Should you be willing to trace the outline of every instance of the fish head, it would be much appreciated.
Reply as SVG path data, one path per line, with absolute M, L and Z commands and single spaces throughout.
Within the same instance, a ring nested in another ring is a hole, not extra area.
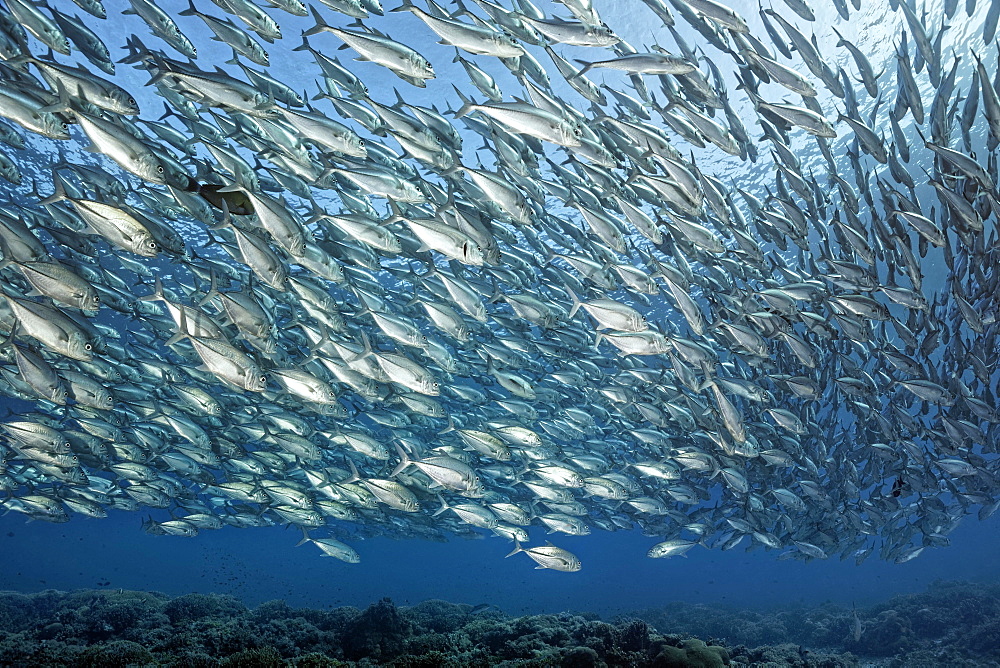
M 529 537 L 526 531 L 520 527 L 505 527 L 504 530 L 510 537 L 517 541 L 522 543 L 527 542 Z
M 95 398 L 95 402 L 106 409 L 111 409 L 114 405 L 114 398 L 110 391 L 106 389 L 96 392 Z
M 54 403 L 58 405 L 65 405 L 69 394 L 68 390 L 61 382 L 50 387 L 48 396 L 46 398 Z
M 367 159 L 367 150 L 364 139 L 355 135 L 348 143 L 345 153 L 353 157 L 357 157 L 361 159 Z
M 113 102 L 116 112 L 125 115 L 136 115 L 140 113 L 139 107 L 136 101 L 127 91 L 120 89 L 110 91 L 109 96 Z
M 502 45 L 521 52 L 523 54 L 523 48 L 515 38 L 509 34 L 505 33 L 502 33 L 497 36 L 497 42 Z
M 564 121 L 561 125 L 560 129 L 565 146 L 579 146 L 582 144 L 583 130 L 578 123 L 574 122 Z
M 249 391 L 257 392 L 261 392 L 265 390 L 267 383 L 267 377 L 257 365 L 251 365 L 246 371 L 244 378 L 244 388 Z
M 468 241 L 462 244 L 462 253 L 465 263 L 477 266 L 481 266 L 484 262 L 485 258 L 482 247 L 473 241 Z
M 131 251 L 141 256 L 148 257 L 156 257 L 159 253 L 161 248 L 158 242 L 151 236 L 147 234 L 139 234 L 133 240 Z
M 95 312 L 99 311 L 101 303 L 100 295 L 92 288 L 90 288 L 80 296 L 80 308 L 85 311 L 90 312 Z
M 67 341 L 67 356 L 80 361 L 92 361 L 93 344 L 86 338 L 82 332 L 71 332 Z
M 70 138 L 68 128 L 68 124 L 61 118 L 53 114 L 44 117 L 43 125 L 44 127 L 44 134 L 48 137 L 54 139 L 66 140 Z
M 135 172 L 144 179 L 159 184 L 167 184 L 166 177 L 167 172 L 163 162 L 156 156 L 152 154 L 148 154 L 140 157 L 135 166 Z
M 71 55 L 71 44 L 68 38 L 57 28 L 54 26 L 50 29 L 44 30 L 48 39 L 48 44 L 57 52 L 63 55 Z

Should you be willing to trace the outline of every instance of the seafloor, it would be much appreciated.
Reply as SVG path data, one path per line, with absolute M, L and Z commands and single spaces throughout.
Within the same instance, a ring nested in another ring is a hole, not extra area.
M 921 667 L 1000 666 L 1000 586 L 940 581 L 921 594 L 898 596 L 884 603 L 854 611 L 830 604 L 766 612 L 754 612 L 677 603 L 606 621 L 585 613 L 512 617 L 494 609 L 431 600 L 411 607 L 398 607 L 386 598 L 364 610 L 348 607 L 323 610 L 290 607 L 280 600 L 249 608 L 231 596 L 193 594 L 174 598 L 157 592 L 110 590 L 48 591 L 32 594 L 0 592 L 0 666 L 53 666 L 171 666 L 194 668 L 201 666 L 317 666 L 467 667 L 490 666 L 693 666 L 878 666 Z

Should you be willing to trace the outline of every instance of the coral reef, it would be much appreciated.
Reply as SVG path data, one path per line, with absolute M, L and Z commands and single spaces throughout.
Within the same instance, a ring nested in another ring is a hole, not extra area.
M 770 613 L 720 609 L 702 605 L 674 604 L 606 622 L 591 614 L 567 613 L 510 617 L 498 611 L 434 600 L 399 608 L 387 597 L 363 609 L 348 607 L 326 610 L 294 608 L 275 600 L 250 609 L 231 596 L 193 594 L 173 598 L 154 592 L 120 591 L 46 591 L 34 594 L 0 592 L 0 664 L 31 668 L 46 666 L 170 666 L 179 668 L 295 666 L 313 668 L 388 666 L 395 668 L 559 667 L 566 668 L 612 667 L 711 668 L 726 666 L 792 666 L 830 668 L 866 665 L 895 666 L 1000 666 L 1000 586 L 941 582 L 920 594 L 900 596 L 857 612 L 829 604 Z
M 663 608 L 642 610 L 629 615 L 643 619 L 658 630 L 712 638 L 729 648 L 734 662 L 818 666 L 852 665 L 852 656 L 883 666 L 1000 666 L 1000 585 L 941 581 L 932 584 L 925 592 L 894 597 L 883 603 L 854 611 L 827 603 L 812 608 L 798 607 L 771 612 L 719 608 L 705 605 L 673 605 Z M 836 657 L 821 654 L 820 650 L 834 653 Z

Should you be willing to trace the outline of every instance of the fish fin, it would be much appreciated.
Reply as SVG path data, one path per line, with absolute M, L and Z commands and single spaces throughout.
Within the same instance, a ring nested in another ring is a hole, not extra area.
M 351 472 L 351 476 L 347 479 L 337 484 L 348 484 L 358 482 L 360 478 L 358 471 L 353 461 L 349 458 L 347 458 L 347 463 Z
M 214 268 L 210 268 L 210 288 L 205 297 L 198 301 L 197 306 L 200 307 L 206 304 L 220 294 L 217 288 L 217 277 Z
M 66 198 L 66 193 L 61 180 L 58 177 L 55 172 L 55 168 L 53 168 L 53 181 L 55 189 L 55 192 L 50 196 L 41 200 L 38 204 L 45 205 L 60 201 Z M 37 183 L 35 183 L 36 193 L 37 191 Z
M 454 89 L 458 95 L 462 103 L 459 109 L 454 112 L 454 117 L 457 119 L 466 115 L 472 111 L 472 107 L 476 104 L 472 100 L 466 97 L 458 87 L 453 85 Z
M 397 451 L 400 456 L 401 460 L 389 477 L 394 477 L 400 473 L 413 462 L 397 443 L 395 446 Z
M 448 424 L 445 429 L 441 430 L 437 435 L 442 435 L 454 431 L 455 429 L 453 418 L 449 414 L 448 420 Z
M 432 517 L 435 517 L 441 514 L 450 509 L 450 508 L 444 499 L 440 494 L 437 494 L 437 497 L 441 504 L 441 508 L 432 514 Z
M 515 549 L 505 556 L 505 558 L 508 558 L 520 552 L 526 551 L 521 546 L 520 542 L 516 539 L 514 539 Z
M 567 285 L 565 287 L 571 298 L 573 303 L 570 311 L 567 317 L 568 319 L 572 319 L 578 311 L 582 303 L 571 287 Z
M 575 73 L 567 80 L 582 76 L 587 72 L 589 72 L 594 66 L 594 62 L 585 61 L 577 59 L 574 61 L 584 66 L 580 70 Z
M 167 301 L 164 295 L 161 280 L 157 275 L 154 279 L 154 293 L 151 295 L 139 297 L 139 301 Z
M 411 11 L 418 8 L 409 0 L 402 0 L 402 4 L 399 6 L 388 11 L 392 12 Z
M 182 307 L 179 309 L 180 313 L 180 324 L 177 332 L 165 342 L 164 346 L 171 346 L 183 340 L 191 338 L 191 336 L 188 331 L 188 326 L 185 309 Z M 162 299 L 162 287 L 159 287 L 159 294 Z M 202 365 L 206 371 L 211 372 L 211 370 L 207 368 L 207 365 Z M 157 283 L 159 286 L 159 280 L 157 276 Z
M 310 4 L 309 9 L 316 23 L 313 27 L 307 30 L 302 33 L 303 37 L 314 35 L 324 31 L 330 28 L 324 17 L 319 12 L 314 5 Z

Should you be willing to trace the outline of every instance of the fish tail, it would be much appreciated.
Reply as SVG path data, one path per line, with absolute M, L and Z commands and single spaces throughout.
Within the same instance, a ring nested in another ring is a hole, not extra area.
M 525 551 L 517 539 L 514 539 L 515 545 L 515 549 L 506 555 L 505 558 L 508 558 L 520 552 L 524 552 Z
M 577 72 L 572 75 L 570 79 L 582 76 L 593 68 L 594 63 L 577 59 L 573 59 L 578 63 L 584 66 Z
M 347 479 L 337 484 L 348 484 L 356 482 L 360 480 L 360 477 L 357 469 L 354 463 L 351 459 L 347 458 L 347 463 L 351 472 L 351 476 Z
M 449 414 L 448 419 L 448 425 L 442 430 L 437 435 L 443 435 L 443 434 L 451 432 L 455 430 L 455 426 L 453 418 Z
M 450 507 L 439 493 L 437 496 L 441 504 L 441 506 L 437 511 L 433 513 L 432 517 L 435 517 L 441 514 L 450 509 Z
M 393 12 L 411 11 L 418 8 L 409 0 L 402 0 L 402 4 L 399 6 L 388 11 Z
M 314 5 L 310 4 L 309 8 L 316 23 L 313 27 L 307 30 L 302 33 L 303 37 L 314 35 L 329 29 L 330 27 L 324 18 L 319 12 Z
M 58 177 L 56 173 L 56 168 L 53 168 L 53 181 L 55 189 L 54 193 L 48 197 L 40 200 L 39 204 L 44 205 L 55 203 L 64 200 L 66 197 L 66 193 L 62 181 Z M 35 187 L 35 194 L 38 195 L 37 182 L 33 182 Z
M 201 307 L 219 295 L 219 292 L 217 288 L 217 275 L 213 267 L 210 271 L 210 287 L 205 297 L 200 300 L 197 304 L 198 307 Z
M 390 477 L 394 477 L 400 473 L 412 463 L 412 461 L 402 448 L 396 443 L 396 449 L 401 459 L 400 463 L 396 467 L 391 474 Z
M 568 319 L 572 319 L 578 311 L 582 303 L 571 287 L 570 288 L 567 284 L 566 289 L 570 296 L 572 301 L 572 306 L 570 311 L 568 315 Z
M 0 350 L 3 350 L 14 345 L 15 338 L 20 325 L 20 321 L 15 315 L 9 335 L 2 341 L 0 341 Z
M 154 291 L 152 295 L 141 297 L 139 297 L 139 301 L 166 301 L 163 290 L 162 284 L 160 279 L 157 275 L 154 279 Z
M 312 540 L 309 535 L 307 529 L 304 527 L 300 527 L 303 535 L 302 539 L 297 543 L 295 547 L 298 547 Z
M 454 89 L 458 95 L 462 103 L 461 107 L 454 113 L 456 119 L 466 115 L 473 109 L 471 109 L 474 104 L 470 99 L 466 97 L 458 87 L 453 85 Z

